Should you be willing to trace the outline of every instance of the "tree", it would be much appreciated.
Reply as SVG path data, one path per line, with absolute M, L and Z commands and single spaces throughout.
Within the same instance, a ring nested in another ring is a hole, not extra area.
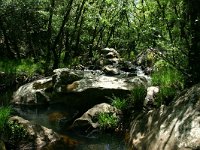
M 191 39 L 190 40 L 190 46 L 188 52 L 188 73 L 189 75 L 187 81 L 188 86 L 190 86 L 200 82 L 200 44 L 200 10 L 199 8 L 200 4 L 200 0 L 189 0 L 191 1 L 185 0 L 186 7 L 187 9 L 189 25 L 189 31 Z

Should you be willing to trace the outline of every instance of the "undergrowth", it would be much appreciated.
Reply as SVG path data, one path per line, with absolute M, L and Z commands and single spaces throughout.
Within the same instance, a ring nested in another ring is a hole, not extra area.
M 155 66 L 156 70 L 155 71 L 152 75 L 152 85 L 157 86 L 159 86 L 160 89 L 157 97 L 156 98 L 156 105 L 159 106 L 162 104 L 168 105 L 171 102 L 178 92 L 184 88 L 184 80 L 182 74 L 177 70 L 176 69 L 165 62 L 163 61 L 159 61 Z
M 15 60 L 11 60 L 3 59 L 5 60 L 0 60 L 0 70 L 1 72 L 5 72 L 7 74 L 16 74 L 16 75 L 24 73 L 29 76 L 31 76 L 35 74 L 36 73 L 44 73 L 44 68 L 43 70 L 42 64 L 41 62 L 35 63 L 33 59 L 29 59 Z

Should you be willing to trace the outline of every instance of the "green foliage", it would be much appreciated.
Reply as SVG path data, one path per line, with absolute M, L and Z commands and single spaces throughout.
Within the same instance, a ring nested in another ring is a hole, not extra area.
M 44 69 L 43 71 L 41 63 L 33 63 L 35 62 L 31 59 L 27 59 L 27 60 L 22 59 L 18 65 L 16 67 L 16 73 L 19 74 L 23 72 L 30 76 L 31 76 L 38 72 L 40 73 L 44 73 Z
M 16 72 L 16 68 L 15 65 L 16 67 L 16 62 L 8 60 L 3 59 L 5 60 L 1 59 L 0 62 L 0 71 L 4 72 L 8 74 L 11 74 Z
M 183 77 L 180 72 L 179 72 L 174 68 L 172 67 L 167 63 L 163 61 L 158 61 L 155 65 L 156 69 L 157 68 L 155 72 L 152 75 L 152 84 L 160 87 L 160 90 L 157 97 L 156 102 L 158 106 L 162 104 L 169 104 L 173 99 L 175 95 L 176 95 L 178 91 L 183 89 L 184 85 L 184 82 Z
M 39 73 L 44 73 L 44 71 L 42 67 L 42 64 L 40 63 L 36 63 L 31 59 L 14 60 L 10 60 L 4 59 L 0 61 L 0 71 L 5 72 L 7 74 L 15 74 L 17 75 L 23 73 L 28 74 L 26 75 L 31 76 L 38 72 Z
M 97 117 L 99 125 L 100 123 L 100 127 L 102 130 L 109 129 L 115 129 L 117 126 L 119 122 L 119 118 L 113 115 L 115 114 L 112 113 L 100 113 Z
M 123 99 L 119 97 L 117 97 L 113 95 L 113 97 L 109 99 L 111 99 L 111 105 L 117 108 L 118 109 L 122 110 L 125 109 L 128 104 L 127 105 L 127 100 L 125 99 Z
M 184 83 L 182 74 L 176 69 L 172 67 L 167 63 L 163 61 L 158 61 L 160 62 L 156 63 L 155 67 L 157 68 L 156 70 L 152 75 L 152 84 L 154 85 L 165 86 L 169 86 L 167 87 L 171 86 L 176 87 L 182 89 L 184 85 L 183 83 Z
M 9 121 L 9 118 L 12 110 L 11 107 L 0 107 L 0 138 L 5 142 L 9 144 L 9 147 L 15 147 L 15 145 L 24 140 L 27 140 L 28 134 L 24 127 L 16 122 L 12 121 Z
M 126 51 L 124 49 L 122 53 L 121 51 L 121 57 L 125 59 L 126 60 L 130 61 L 135 60 L 136 56 L 133 50 L 131 49 L 129 53 Z
M 93 61 L 95 61 L 100 59 L 100 57 L 101 57 L 99 52 L 98 51 L 94 51 L 93 54 L 93 59 L 92 57 Z
M 70 58 L 67 63 L 61 63 L 60 67 L 62 68 L 62 67 L 66 68 L 64 67 L 70 68 L 74 68 L 72 67 L 77 66 L 81 64 L 82 60 L 82 58 L 80 57 L 76 57 L 74 58 Z
M 2 133 L 4 129 L 5 125 L 6 125 L 9 118 L 10 117 L 11 109 L 10 107 L 0 107 L 0 133 Z
M 142 51 L 149 48 L 155 48 L 159 54 L 174 66 L 190 72 L 185 74 L 197 74 L 196 80 L 198 78 L 198 71 L 191 61 L 198 62 L 198 56 L 194 57 L 199 46 L 199 35 L 194 32 L 198 27 L 193 22 L 198 19 L 198 9 L 194 7 L 196 17 L 187 17 L 192 15 L 190 10 L 193 6 L 192 4 L 198 4 L 198 1 L 187 2 L 182 0 L 160 0 L 152 1 L 144 0 L 140 1 L 122 0 L 117 1 L 111 0 L 102 0 L 96 1 L 82 0 L 66 1 L 28 0 L 24 1 L 20 0 L 6 0 L 0 2 L 0 57 L 3 58 L 5 57 L 10 59 L 33 58 L 39 61 L 45 60 L 45 64 L 44 68 L 58 67 L 64 58 L 61 53 L 69 54 L 71 64 L 60 65 L 65 66 L 70 66 L 78 64 L 80 60 L 76 59 L 77 56 L 87 54 L 89 51 L 94 53 L 94 59 L 100 56 L 95 55 L 95 50 L 105 47 L 112 47 L 125 50 L 122 55 L 126 59 L 134 59 L 137 54 Z M 27 65 L 22 65 L 17 68 L 8 66 L 3 68 L 9 72 L 22 72 L 27 70 Z M 39 68 L 40 64 L 32 64 L 29 68 L 30 75 Z M 149 55 L 147 62 L 151 64 L 152 57 Z M 192 49 L 194 56 L 188 55 Z M 195 26 L 195 30 L 191 29 Z M 191 67 L 195 69 L 190 69 Z
M 4 131 L 2 132 L 2 136 L 4 140 L 8 143 L 10 147 L 15 147 L 17 143 L 18 144 L 20 143 L 18 142 L 27 141 L 28 139 L 28 134 L 26 130 L 23 126 L 16 122 L 12 121 L 8 121 L 4 127 Z
M 173 86 L 179 88 L 183 88 L 183 78 L 180 72 L 174 68 L 172 67 L 166 62 L 162 60 L 158 61 L 155 65 L 155 70 L 156 70 L 152 75 L 152 83 L 153 85 L 164 86 L 168 87 Z
M 131 92 L 129 100 L 130 104 L 128 105 L 131 106 L 136 110 L 141 111 L 143 107 L 143 103 L 146 96 L 146 87 L 142 85 L 138 85 L 140 86 L 135 87 Z
M 27 140 L 28 135 L 27 132 L 24 127 L 16 122 L 12 121 L 9 121 L 9 119 L 12 109 L 11 111 L 11 107 L 0 107 L 0 138 L 2 139 L 7 143 L 8 143 L 10 147 L 14 146 L 19 143 L 19 142 L 23 140 Z

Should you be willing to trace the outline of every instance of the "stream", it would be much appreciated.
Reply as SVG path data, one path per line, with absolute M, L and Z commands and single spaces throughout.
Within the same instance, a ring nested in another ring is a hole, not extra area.
M 70 145 L 70 149 L 77 150 L 128 150 L 128 148 L 125 143 L 123 137 L 123 135 L 119 135 L 108 133 L 100 133 L 96 132 L 92 133 L 84 133 L 77 131 L 68 130 L 68 129 L 70 125 L 66 124 L 66 120 L 68 120 L 72 119 L 72 116 L 77 114 L 78 112 L 79 111 L 72 108 L 67 107 L 66 105 L 60 104 L 53 105 L 32 107 L 28 106 L 19 107 L 15 106 L 13 106 L 14 111 L 15 109 L 16 114 L 28 120 L 38 124 L 54 130 L 56 132 L 67 137 L 69 141 L 71 140 L 72 145 Z M 0 98 L 1 106 L 4 105 L 8 105 L 10 100 L 12 96 L 12 91 L 6 91 L 8 92 L 1 93 Z M 61 150 L 63 149 L 58 148 Z

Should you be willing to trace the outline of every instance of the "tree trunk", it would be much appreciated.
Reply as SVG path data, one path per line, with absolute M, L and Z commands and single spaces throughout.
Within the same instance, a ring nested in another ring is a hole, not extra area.
M 79 51 L 80 48 L 80 44 L 79 46 L 80 42 L 80 39 L 82 27 L 84 20 L 84 16 L 82 15 L 79 26 L 77 33 L 76 39 L 75 50 L 75 55 L 76 57 L 79 53 L 78 49 Z M 84 15 L 85 10 L 84 8 L 83 13 Z
M 70 53 L 71 53 L 70 49 L 69 40 L 69 33 L 68 29 L 66 29 L 65 38 L 65 50 L 63 62 L 66 63 L 70 62 L 69 61 Z
M 190 20 L 190 29 L 191 41 L 188 58 L 188 73 L 189 75 L 187 81 L 186 81 L 188 86 L 191 86 L 195 84 L 200 83 L 200 10 L 199 8 L 200 4 L 200 0 L 189 0 L 191 1 L 186 1 L 186 3 L 188 7 L 188 12 Z
M 50 64 L 51 58 L 51 44 L 52 30 L 52 22 L 53 14 L 55 6 L 55 0 L 51 0 L 51 4 L 49 13 L 48 26 L 47 32 L 48 36 L 47 39 L 48 37 L 47 44 L 47 49 L 46 62 L 45 60 L 46 64 L 45 66 L 47 66 Z
M 106 42 L 106 46 L 104 47 L 108 47 L 108 45 L 113 34 L 114 34 L 115 30 L 115 23 L 110 29 L 110 31 L 108 35 L 107 41 Z
M 9 39 L 6 32 L 6 29 L 5 29 L 2 21 L 0 17 L 0 28 L 2 31 L 3 35 L 6 48 L 6 54 L 5 52 L 6 56 L 7 57 L 13 59 L 15 58 L 14 54 L 11 49 L 9 42 Z
M 84 8 L 84 6 L 87 0 L 83 0 L 81 4 L 77 7 L 76 12 L 75 22 L 73 31 L 71 35 L 70 46 L 70 48 L 72 44 L 73 45 L 72 48 L 73 51 L 74 49 L 76 54 L 77 52 L 76 53 L 77 49 L 76 51 L 77 45 L 76 46 L 77 43 L 77 36 L 78 36 L 80 35 L 75 36 L 77 35 L 75 34 L 80 34 L 76 32 L 78 31 L 76 30 L 78 30 L 79 33 L 80 30 L 81 29 L 78 29 L 79 19 L 80 21 L 80 25 L 81 23 L 80 17 L 81 19 L 83 16 L 82 17 L 83 13 L 82 12 Z M 72 43 L 75 42 L 75 45 Z M 76 38 L 76 41 L 74 41 L 75 39 Z M 80 26 L 82 26 L 81 24 Z
M 53 69 L 54 69 L 58 68 L 59 64 L 59 57 L 56 51 L 57 44 L 58 44 L 63 31 L 64 31 L 64 27 L 65 25 L 68 21 L 70 12 L 71 12 L 72 6 L 74 0 L 70 0 L 67 6 L 67 9 L 63 19 L 62 24 L 57 35 L 53 44 L 51 48 L 52 52 L 53 52 L 54 60 Z

